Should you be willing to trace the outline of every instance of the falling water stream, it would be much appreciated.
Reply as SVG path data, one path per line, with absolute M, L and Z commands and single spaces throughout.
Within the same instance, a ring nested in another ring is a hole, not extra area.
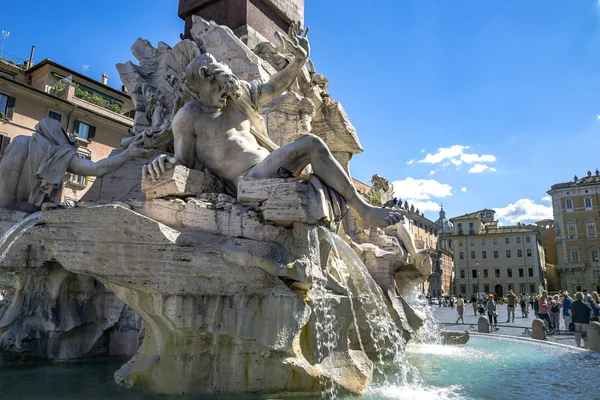
M 0 261 L 2 261 L 8 254 L 11 248 L 22 236 L 36 225 L 38 224 L 39 220 L 40 212 L 35 212 L 26 217 L 11 227 L 0 239 Z
M 371 344 L 375 350 L 378 361 L 374 365 L 377 373 L 382 376 L 386 385 L 402 386 L 412 383 L 420 383 L 421 381 L 418 371 L 407 360 L 404 354 L 404 340 L 388 310 L 382 292 L 371 276 L 363 262 L 353 249 L 338 236 L 321 227 L 318 234 L 332 246 L 332 255 L 343 263 L 329 262 L 342 283 L 348 288 L 348 298 L 350 302 L 358 339 L 363 351 L 367 342 Z M 367 325 L 366 330 L 369 334 L 369 338 L 361 337 L 361 330 L 358 313 L 364 313 L 364 319 Z

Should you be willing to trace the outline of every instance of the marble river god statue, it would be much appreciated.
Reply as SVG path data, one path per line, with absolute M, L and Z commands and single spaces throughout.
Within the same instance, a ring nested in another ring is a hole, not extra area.
M 341 195 L 348 205 L 361 217 L 362 227 L 384 227 L 401 222 L 403 210 L 393 210 L 370 206 L 359 194 L 348 176 L 321 139 L 315 135 L 307 134 L 280 148 L 267 137 L 265 125 L 258 113 L 259 108 L 276 98 L 293 84 L 307 60 L 310 48 L 307 36 L 308 28 L 303 33 L 298 24 L 293 24 L 288 38 L 280 36 L 288 50 L 295 57 L 288 65 L 264 83 L 258 81 L 246 82 L 237 78 L 227 65 L 216 61 L 212 55 L 205 53 L 193 59 L 185 69 L 187 82 L 198 95 L 198 99 L 187 102 L 174 116 L 172 126 L 175 153 L 173 157 L 166 155 L 159 156 L 144 168 L 143 174 L 158 179 L 167 169 L 180 163 L 193 170 L 199 162 L 235 189 L 240 178 L 246 177 L 259 179 L 298 176 L 308 166 L 312 167 L 312 171 L 321 181 Z

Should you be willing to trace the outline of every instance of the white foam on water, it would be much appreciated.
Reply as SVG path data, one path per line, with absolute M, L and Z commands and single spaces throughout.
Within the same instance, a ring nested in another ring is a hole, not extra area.
M 392 400 L 466 400 L 471 399 L 459 393 L 462 387 L 459 385 L 453 385 L 441 388 L 426 386 L 418 384 L 410 384 L 401 386 L 391 385 L 387 385 L 371 389 L 369 394 L 371 398 L 375 398 L 383 400 L 391 399 Z

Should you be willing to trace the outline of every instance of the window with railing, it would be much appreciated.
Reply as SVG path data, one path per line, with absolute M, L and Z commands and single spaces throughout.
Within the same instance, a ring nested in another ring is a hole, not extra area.
M 87 177 L 69 173 L 67 179 L 68 183 L 79 186 L 85 187 L 87 184 Z
M 78 175 L 71 173 L 67 173 L 66 176 L 66 180 L 67 184 L 74 186 L 82 187 L 82 188 L 86 187 L 89 182 L 89 177 L 85 176 Z M 91 158 L 87 155 L 82 154 L 78 154 L 79 157 L 83 159 L 89 159 Z

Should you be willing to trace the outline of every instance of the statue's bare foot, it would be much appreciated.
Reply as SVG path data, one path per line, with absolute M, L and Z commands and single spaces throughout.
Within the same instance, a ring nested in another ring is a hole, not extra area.
M 404 218 L 405 210 L 397 210 L 368 206 L 359 212 L 359 216 L 361 217 L 361 227 L 364 229 L 372 227 L 377 227 L 382 228 L 399 223 Z

